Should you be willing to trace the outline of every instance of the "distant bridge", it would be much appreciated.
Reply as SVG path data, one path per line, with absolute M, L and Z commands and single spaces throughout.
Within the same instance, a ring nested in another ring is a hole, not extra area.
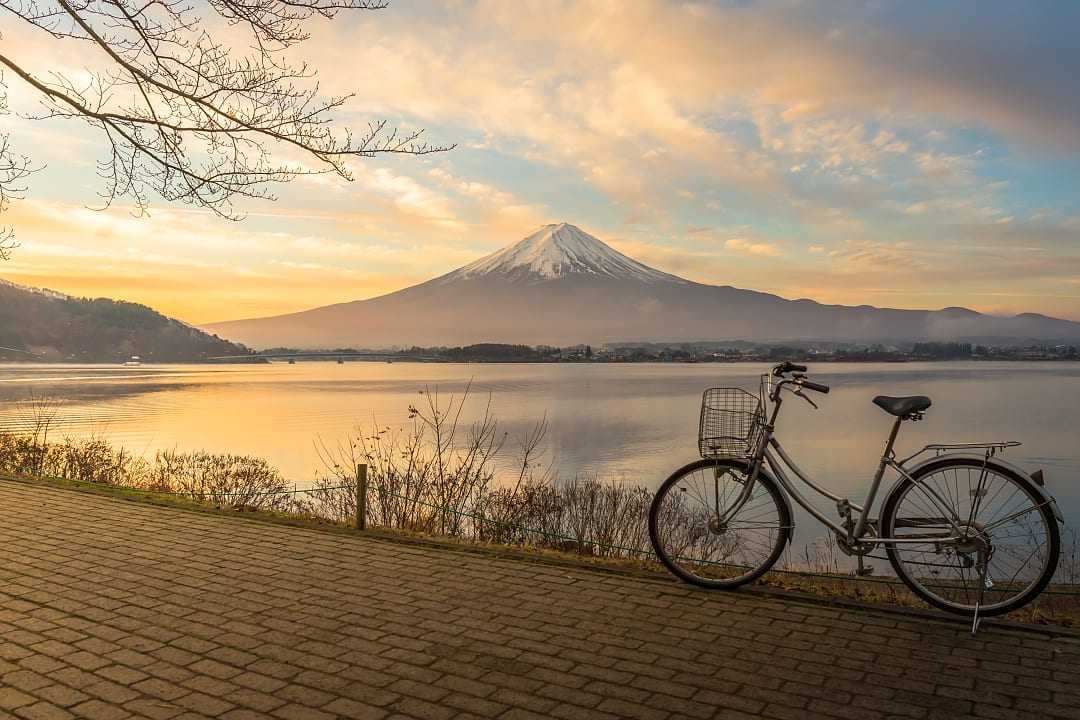
M 437 362 L 445 360 L 439 357 L 404 353 L 386 353 L 359 351 L 299 351 L 295 352 L 265 353 L 250 355 L 236 355 L 211 357 L 206 360 L 221 362 L 240 361 L 249 362 L 256 359 L 277 360 L 318 359 L 343 361 L 347 359 L 374 361 L 392 361 Z

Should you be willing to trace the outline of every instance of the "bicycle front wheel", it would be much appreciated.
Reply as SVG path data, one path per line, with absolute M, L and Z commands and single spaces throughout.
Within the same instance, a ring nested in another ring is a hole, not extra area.
M 892 489 L 882 508 L 882 537 L 911 540 L 886 544 L 888 557 L 897 575 L 914 593 L 932 605 L 950 612 L 967 615 L 998 615 L 1013 611 L 1028 603 L 1046 587 L 1056 570 L 1060 549 L 1060 535 L 1052 509 L 1030 480 L 1001 465 L 979 459 L 948 458 L 929 464 L 913 475 L 914 482 L 904 478 Z M 942 538 L 955 534 L 954 523 L 967 539 L 962 542 L 942 542 Z
M 790 536 L 792 523 L 789 508 L 774 480 L 763 471 L 759 473 L 748 498 L 743 497 L 748 480 L 749 468 L 747 463 L 735 460 L 700 460 L 678 470 L 664 482 L 653 499 L 649 516 L 650 539 L 658 558 L 673 574 L 690 583 L 709 588 L 731 589 L 752 581 L 764 574 L 779 558 Z

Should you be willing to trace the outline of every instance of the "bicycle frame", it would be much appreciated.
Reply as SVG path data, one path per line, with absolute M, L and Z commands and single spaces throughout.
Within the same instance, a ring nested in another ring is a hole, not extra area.
M 934 490 L 910 475 L 903 465 L 923 451 L 897 462 L 893 448 L 903 418 L 896 418 L 865 500 L 859 505 L 824 488 L 799 468 L 783 448 L 774 435 L 775 423 L 783 401 L 780 393 L 782 382 L 770 395 L 773 405 L 771 416 L 766 424 L 753 459 L 748 481 L 741 494 L 720 519 L 722 523 L 733 516 L 751 496 L 755 482 L 763 464 L 768 464 L 779 484 L 800 506 L 844 539 L 850 546 L 865 542 L 880 544 L 941 542 L 957 542 L 963 539 L 964 532 L 958 523 L 959 518 L 953 518 L 948 505 Z M 891 468 L 901 476 L 911 481 L 936 508 L 942 511 L 942 516 L 951 526 L 952 535 L 941 534 L 885 538 L 869 534 L 868 530 L 876 527 L 876 522 L 869 516 L 887 468 Z M 846 509 L 860 513 L 853 527 L 845 527 L 826 516 L 809 502 L 785 471 L 785 467 L 815 492 L 837 503 L 842 518 Z

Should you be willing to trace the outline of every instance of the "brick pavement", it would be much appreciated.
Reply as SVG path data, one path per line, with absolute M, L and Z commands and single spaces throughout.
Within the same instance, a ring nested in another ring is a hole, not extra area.
M 313 718 L 566 718 L 860 718 L 1080 718 L 1080 641 L 1047 633 L 989 628 L 973 639 L 956 623 L 878 612 L 834 608 L 746 593 L 707 593 L 687 586 L 165 508 L 73 491 L 0 480 L 0 717 L 41 718 Z

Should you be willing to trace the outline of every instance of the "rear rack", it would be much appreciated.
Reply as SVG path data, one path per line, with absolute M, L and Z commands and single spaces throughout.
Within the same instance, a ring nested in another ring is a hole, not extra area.
M 915 458 L 925 453 L 932 452 L 936 455 L 940 455 L 944 452 L 951 450 L 983 450 L 987 458 L 991 457 L 1000 452 L 1004 452 L 1007 448 L 1018 447 L 1023 443 L 1016 441 L 1002 441 L 998 442 L 954 443 L 928 444 L 920 450 L 898 462 L 899 465 L 903 465 Z

